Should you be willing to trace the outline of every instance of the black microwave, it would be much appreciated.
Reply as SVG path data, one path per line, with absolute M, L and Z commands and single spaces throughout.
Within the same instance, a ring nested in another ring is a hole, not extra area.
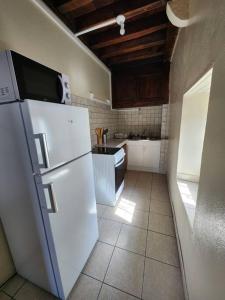
M 30 99 L 49 102 L 65 104 L 71 104 L 71 96 L 69 80 L 68 76 L 58 72 L 11 50 L 7 50 L 0 52 L 0 102 L 8 102 L 18 100 Z

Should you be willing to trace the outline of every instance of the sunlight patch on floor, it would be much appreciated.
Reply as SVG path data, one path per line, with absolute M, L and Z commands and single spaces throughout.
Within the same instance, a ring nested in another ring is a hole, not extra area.
M 130 223 L 132 222 L 133 216 L 135 209 L 136 204 L 133 202 L 123 197 L 119 200 L 119 202 L 116 209 L 115 214 L 120 217 L 126 221 Z

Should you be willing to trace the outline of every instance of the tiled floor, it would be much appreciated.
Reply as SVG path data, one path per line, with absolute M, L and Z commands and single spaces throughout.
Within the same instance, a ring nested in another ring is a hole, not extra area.
M 137 299 L 152 300 L 184 300 L 176 239 L 171 208 L 168 195 L 165 176 L 161 175 L 141 172 L 130 171 L 126 173 L 125 188 L 115 208 L 98 204 L 99 239 L 85 267 L 70 296 L 70 300 L 133 300 Z M 45 292 L 18 276 L 14 276 L 0 291 L 0 300 L 14 299 L 19 300 L 51 300 L 56 298 Z

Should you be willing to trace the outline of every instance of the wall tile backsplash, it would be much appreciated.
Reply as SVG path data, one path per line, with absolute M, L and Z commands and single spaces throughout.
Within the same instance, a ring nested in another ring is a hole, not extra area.
M 118 130 L 119 132 L 128 133 L 126 134 L 132 133 L 136 135 L 145 135 L 153 137 L 160 137 L 161 133 L 162 111 L 162 106 L 156 106 L 152 107 L 146 107 L 137 109 L 129 110 L 119 110 L 118 113 Z
M 107 104 L 95 101 L 81 97 L 73 95 L 72 100 L 72 105 L 77 106 L 84 107 L 88 108 L 90 121 L 91 141 L 92 145 L 97 143 L 95 131 L 95 128 L 100 127 L 109 128 L 108 139 L 112 139 L 117 131 L 118 132 L 129 134 L 130 133 L 137 135 L 146 135 L 152 137 L 161 137 L 162 139 L 160 153 L 160 173 L 166 173 L 167 168 L 168 128 L 168 104 L 160 106 L 146 107 L 134 109 L 122 110 L 111 110 L 111 107 Z

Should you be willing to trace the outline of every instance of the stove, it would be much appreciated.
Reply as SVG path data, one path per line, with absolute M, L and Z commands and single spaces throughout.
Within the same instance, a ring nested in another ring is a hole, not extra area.
M 92 150 L 93 163 L 94 169 L 95 191 L 96 197 L 96 202 L 100 204 L 115 206 L 116 203 L 124 187 L 124 178 L 126 170 L 125 153 L 124 149 L 122 148 L 98 147 L 94 147 Z
M 97 147 L 97 146 L 93 148 L 92 151 L 93 154 L 99 154 L 112 155 L 116 154 L 119 150 L 120 152 L 120 148 L 116 148 L 104 147 Z

